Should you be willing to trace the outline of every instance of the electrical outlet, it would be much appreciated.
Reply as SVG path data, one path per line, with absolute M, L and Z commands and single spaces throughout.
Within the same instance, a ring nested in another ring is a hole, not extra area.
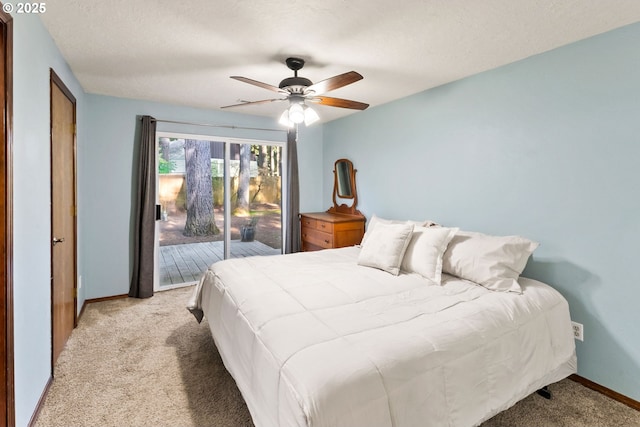
M 584 336 L 583 325 L 579 323 L 575 322 L 572 321 L 572 326 L 573 330 L 574 338 L 581 341 L 584 341 Z

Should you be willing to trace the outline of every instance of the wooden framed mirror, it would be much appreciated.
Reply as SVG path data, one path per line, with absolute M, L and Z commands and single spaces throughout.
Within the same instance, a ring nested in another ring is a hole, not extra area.
M 355 175 L 357 171 L 350 160 L 342 158 L 337 160 L 334 165 L 334 171 L 333 205 L 327 212 L 355 215 L 363 215 L 356 209 L 358 200 L 357 193 Z M 350 206 L 345 203 L 339 204 L 339 199 L 353 200 Z

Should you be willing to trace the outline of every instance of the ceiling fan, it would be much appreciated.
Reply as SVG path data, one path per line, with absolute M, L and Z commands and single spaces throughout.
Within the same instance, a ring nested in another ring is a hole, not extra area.
M 294 71 L 294 76 L 286 78 L 280 82 L 278 87 L 241 76 L 230 76 L 233 79 L 260 87 L 283 95 L 283 97 L 256 101 L 244 101 L 238 104 L 224 106 L 220 108 L 229 108 L 250 105 L 254 105 L 289 100 L 289 106 L 283 113 L 279 122 L 290 127 L 296 124 L 304 122 L 307 126 L 320 119 L 315 111 L 306 105 L 305 101 L 322 105 L 359 110 L 365 110 L 369 104 L 345 99 L 323 96 L 326 92 L 337 89 L 361 80 L 363 76 L 353 70 L 315 83 L 306 78 L 298 76 L 298 71 L 303 68 L 305 62 L 302 58 L 290 57 L 285 62 L 288 68 Z

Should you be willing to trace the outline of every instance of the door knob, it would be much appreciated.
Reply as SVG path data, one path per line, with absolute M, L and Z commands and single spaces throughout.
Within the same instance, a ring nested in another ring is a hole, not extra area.
M 57 243 L 61 243 L 65 241 L 65 239 L 63 238 L 58 239 L 58 238 L 53 237 L 53 243 L 54 247 Z

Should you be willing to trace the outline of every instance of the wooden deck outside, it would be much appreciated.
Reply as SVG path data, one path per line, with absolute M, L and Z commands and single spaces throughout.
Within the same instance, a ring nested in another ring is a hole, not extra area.
M 193 282 L 197 282 L 209 266 L 213 263 L 224 258 L 224 246 L 222 241 L 217 242 L 209 242 L 164 246 L 160 247 L 159 255 L 160 269 L 160 286 Z M 232 240 L 230 246 L 231 258 L 244 257 L 258 255 L 272 255 L 281 253 L 281 249 L 274 249 L 258 241 L 244 242 L 237 240 Z

